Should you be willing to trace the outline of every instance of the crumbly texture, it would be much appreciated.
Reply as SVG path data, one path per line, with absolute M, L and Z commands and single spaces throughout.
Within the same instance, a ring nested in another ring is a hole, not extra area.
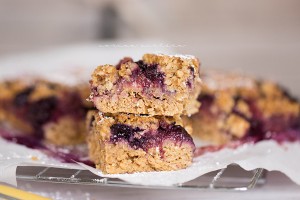
M 176 170 L 188 167 L 192 162 L 194 147 L 193 142 L 178 141 L 168 138 L 158 145 L 150 146 L 147 150 L 140 148 L 133 148 L 128 141 L 122 140 L 118 140 L 116 143 L 111 141 L 112 136 L 111 127 L 116 124 L 121 124 L 143 130 L 142 133 L 136 133 L 131 140 L 135 139 L 140 140 L 147 131 L 155 131 L 159 128 L 159 124 L 162 120 L 168 124 L 174 123 L 178 125 L 183 123 L 171 117 L 161 117 L 141 116 L 130 114 L 105 114 L 94 111 L 89 111 L 87 119 L 87 128 L 89 131 L 89 135 L 87 139 L 89 150 L 89 155 L 92 161 L 96 164 L 96 168 L 101 170 L 104 173 L 114 174 L 123 173 L 128 173 L 152 171 L 163 171 Z M 142 141 L 143 145 L 148 141 Z
M 93 101 L 98 110 L 105 113 L 118 113 L 120 112 L 138 114 L 161 115 L 171 116 L 185 114 L 190 115 L 196 112 L 200 105 L 196 99 L 200 92 L 199 61 L 194 57 L 171 56 L 159 54 L 145 54 L 141 61 L 135 62 L 130 58 L 125 58 L 117 65 L 103 65 L 96 68 L 92 75 L 91 82 L 91 93 L 90 100 Z
M 9 80 L 0 83 L 0 87 L 1 91 L 0 98 L 1 101 L 5 100 L 12 101 L 15 97 L 15 96 L 24 91 L 28 89 L 32 88 L 32 92 L 28 95 L 28 100 L 31 101 L 36 101 L 40 99 L 45 98 L 52 96 L 61 96 L 63 93 L 68 87 L 61 84 L 49 82 L 44 80 Z
M 218 145 L 224 144 L 234 140 L 245 138 L 251 131 L 256 131 L 258 130 L 249 130 L 255 128 L 253 123 L 270 123 L 271 127 L 267 127 L 264 131 L 278 131 L 271 129 L 274 124 L 273 119 L 280 118 L 280 122 L 286 128 L 291 125 L 291 119 L 295 121 L 300 119 L 300 103 L 288 96 L 286 92 L 277 85 L 268 81 L 258 81 L 252 78 L 243 75 L 223 72 L 209 71 L 202 76 L 203 83 L 202 92 L 198 99 L 202 104 L 199 112 L 188 119 L 192 123 L 194 135 Z
M 71 116 L 66 116 L 61 118 L 56 122 L 51 122 L 47 124 L 43 127 L 44 133 L 44 137 L 46 141 L 59 146 L 72 145 L 79 144 L 85 141 L 87 134 L 84 120 L 80 121 L 73 120 Z
M 6 110 L 2 108 L 0 108 L 0 126 L 2 126 L 9 129 L 14 129 L 21 132 L 21 133 L 26 135 L 30 135 L 33 133 L 34 129 L 30 123 L 19 118 L 13 113 L 8 110 Z
M 0 95 L 0 99 L 3 100 L 8 100 L 12 99 L 15 95 L 25 89 L 29 83 L 18 80 L 11 80 L 9 81 L 5 81 L 0 83 L 0 91 L 1 91 Z
M 95 156 L 99 156 L 101 161 L 100 163 L 96 163 L 96 168 L 100 170 L 105 173 L 112 174 L 133 173 L 138 172 L 161 171 L 172 171 L 176 170 L 183 169 L 191 165 L 192 159 L 191 147 L 189 145 L 183 144 L 179 147 L 171 142 L 165 142 L 163 145 L 164 157 L 162 160 L 160 153 L 154 148 L 150 149 L 146 152 L 142 150 L 133 150 L 126 144 L 108 144 L 102 142 L 98 145 L 104 146 L 99 153 L 98 151 Z
M 68 86 L 62 84 L 41 80 L 10 80 L 0 83 L 1 94 L 0 95 L 0 122 L 3 127 L 7 127 L 16 131 L 24 135 L 34 135 L 38 134 L 38 137 L 42 137 L 45 141 L 57 145 L 71 145 L 84 142 L 86 134 L 85 123 L 85 112 L 93 107 L 90 102 L 86 103 L 86 99 L 89 94 L 89 89 L 88 85 Z M 76 107 L 80 108 L 81 115 L 76 113 Z M 47 115 L 55 109 L 57 110 L 49 116 Z M 68 105 L 69 107 L 65 109 Z

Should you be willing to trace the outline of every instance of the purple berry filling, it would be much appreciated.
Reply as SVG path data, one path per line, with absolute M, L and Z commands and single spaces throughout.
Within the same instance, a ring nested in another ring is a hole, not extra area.
M 111 134 L 110 141 L 114 143 L 124 140 L 126 141 L 131 145 L 129 146 L 135 147 L 135 149 L 139 148 L 140 146 L 140 144 L 138 144 L 138 138 L 136 138 L 136 134 L 137 134 L 143 130 L 139 128 L 133 128 L 130 126 L 123 124 L 115 124 L 110 127 L 112 135 Z
M 251 114 L 252 112 L 253 117 L 249 119 L 241 114 L 239 115 L 247 120 L 250 124 L 250 129 L 244 138 L 246 140 L 253 140 L 257 142 L 262 140 L 273 139 L 279 142 L 288 141 L 295 141 L 300 139 L 300 120 L 299 116 L 275 115 L 268 118 L 264 118 L 259 110 L 256 105 L 254 101 L 249 100 L 245 102 L 247 102 L 250 108 Z
M 197 99 L 200 103 L 201 101 L 201 105 L 199 109 L 201 111 L 199 111 L 200 113 L 205 112 L 205 114 L 210 113 L 210 109 L 213 104 L 215 100 L 215 97 L 212 95 L 206 95 L 200 94 L 198 98 Z
M 158 92 L 157 91 L 157 87 L 158 88 L 164 93 L 169 93 L 165 89 L 164 78 L 165 80 L 165 75 L 164 73 L 159 71 L 159 65 L 157 64 L 147 64 L 142 61 L 142 60 L 135 62 L 130 58 L 124 58 L 116 65 L 116 69 L 120 71 L 121 64 L 123 64 L 127 62 L 131 62 L 137 65 L 135 69 L 134 68 L 130 76 L 130 80 L 126 80 L 121 77 L 114 83 L 117 89 L 117 93 L 119 93 L 123 91 L 125 87 L 129 87 L 133 85 L 140 87 L 145 95 L 153 96 L 154 91 Z M 94 97 L 96 97 L 104 95 L 113 95 L 109 92 L 111 91 L 106 91 L 99 93 L 97 87 L 96 88 L 90 80 L 91 89 L 91 93 L 92 93 Z M 161 98 L 159 97 L 153 97 L 156 98 Z
M 192 83 L 193 83 L 195 78 L 194 69 L 193 67 L 189 66 L 190 72 L 190 76 L 187 82 L 186 81 L 187 86 L 191 89 L 193 85 Z
M 163 92 L 168 92 L 165 90 L 164 77 L 165 79 L 165 74 L 159 71 L 158 66 L 157 64 L 146 64 L 142 62 L 144 61 L 140 61 L 136 62 L 137 66 L 132 72 L 130 81 L 124 81 L 121 77 L 118 82 L 119 91 L 123 91 L 123 87 L 126 87 L 126 85 L 132 85 L 134 84 L 139 86 L 142 88 L 142 92 L 146 95 L 153 96 L 154 91 L 158 91 L 155 89 L 159 88 Z
M 212 112 L 211 107 L 213 106 L 215 99 L 216 98 L 212 95 L 202 94 L 200 94 L 197 99 L 200 103 L 201 101 L 201 105 L 199 109 L 199 113 L 203 116 L 205 116 L 207 118 L 213 118 L 217 117 L 216 114 L 217 113 Z
M 155 85 L 162 87 L 164 86 L 164 82 L 165 74 L 161 72 L 158 71 L 158 64 L 146 64 L 141 60 L 135 63 L 139 66 L 139 67 L 137 71 L 136 70 L 133 76 L 137 76 L 141 74 L 142 74 Z
M 163 156 L 163 142 L 167 140 L 173 141 L 176 144 L 181 145 L 182 143 L 186 143 L 190 144 L 194 149 L 195 146 L 191 137 L 184 128 L 178 125 L 173 124 L 168 124 L 165 122 L 160 122 L 159 128 L 156 130 L 151 130 L 141 134 L 140 133 L 145 131 L 137 127 L 133 127 L 125 124 L 115 124 L 111 126 L 111 133 L 110 142 L 115 143 L 124 141 L 128 143 L 130 147 L 136 150 L 141 149 L 147 152 L 150 148 L 159 147 L 161 153 Z
M 16 95 L 14 100 L 13 102 L 16 107 L 24 106 L 24 105 L 28 103 L 28 99 L 29 95 L 33 92 L 34 88 L 35 87 L 31 87 L 29 88 L 28 88 L 21 92 Z
M 50 120 L 53 112 L 57 107 L 58 101 L 56 97 L 52 96 L 53 97 L 44 98 L 39 100 L 35 102 L 29 103 L 27 107 L 27 113 L 25 113 L 26 117 L 31 123 L 34 127 L 39 127 L 40 125 L 45 123 Z
M 54 120 L 64 115 L 69 115 L 76 119 L 84 119 L 89 108 L 85 106 L 83 101 L 79 94 L 75 92 L 65 92 L 63 100 L 62 98 L 58 104 L 58 106 L 55 114 Z

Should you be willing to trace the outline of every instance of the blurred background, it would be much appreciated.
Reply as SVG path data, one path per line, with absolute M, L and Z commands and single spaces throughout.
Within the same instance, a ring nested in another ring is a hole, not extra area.
M 105 0 L 101 1 L 91 0 L 0 0 L 0 59 L 9 56 L 78 44 L 90 44 L 96 47 L 108 41 L 112 44 L 132 44 L 132 40 L 137 44 L 143 45 L 146 40 L 162 42 L 169 49 L 173 52 L 192 54 L 200 58 L 203 64 L 203 68 L 221 68 L 241 71 L 278 81 L 300 97 L 299 87 L 300 59 L 300 1 L 296 0 L 184 0 Z M 115 46 L 114 51 L 119 51 Z

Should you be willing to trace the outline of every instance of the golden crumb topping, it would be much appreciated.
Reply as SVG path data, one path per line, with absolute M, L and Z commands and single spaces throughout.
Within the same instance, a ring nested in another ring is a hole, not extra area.
M 225 130 L 232 135 L 238 138 L 242 138 L 250 127 L 250 126 L 249 122 L 248 122 L 242 118 L 237 115 L 233 114 L 232 114 L 226 119 L 225 124 Z
M 19 80 L 14 80 L 16 81 L 7 81 L 0 83 L 0 99 L 12 99 L 16 94 L 20 92 L 26 88 L 26 84 L 23 82 Z

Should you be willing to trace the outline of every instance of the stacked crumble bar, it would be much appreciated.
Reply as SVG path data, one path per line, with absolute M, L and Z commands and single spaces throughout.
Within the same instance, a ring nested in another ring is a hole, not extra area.
M 212 142 L 217 145 L 222 145 L 234 141 L 252 141 L 256 142 L 261 140 L 272 139 L 279 141 L 291 141 L 300 139 L 300 105 L 298 101 L 292 97 L 283 89 L 274 83 L 267 81 L 259 81 L 243 75 L 217 71 L 206 71 L 202 78 L 203 82 L 202 91 L 197 100 L 202 103 L 198 113 L 194 114 L 189 120 L 192 124 L 193 128 L 193 134 L 204 140 Z
M 88 87 L 83 85 L 74 86 L 69 86 L 43 80 L 13 80 L 0 83 L 0 119 L 1 127 L 9 128 L 11 130 L 19 136 L 26 137 L 31 136 L 56 145 L 72 145 L 84 142 L 86 137 L 85 120 L 87 110 L 91 109 L 92 105 L 86 101 L 89 91 Z M 7 135 L 2 137 L 12 137 Z
M 121 60 L 116 66 L 110 65 L 98 66 L 92 75 L 90 99 L 99 111 L 91 111 L 88 115 L 87 124 L 89 132 L 88 141 L 90 159 L 95 162 L 97 168 L 103 172 L 112 174 L 119 173 L 128 173 L 148 171 L 177 170 L 191 165 L 195 146 L 190 135 L 191 131 L 191 126 L 182 122 L 181 115 L 190 115 L 198 111 L 200 104 L 197 100 L 200 90 L 199 61 L 195 58 L 191 56 L 171 56 L 159 54 L 145 54 L 141 60 L 136 62 L 127 57 Z

